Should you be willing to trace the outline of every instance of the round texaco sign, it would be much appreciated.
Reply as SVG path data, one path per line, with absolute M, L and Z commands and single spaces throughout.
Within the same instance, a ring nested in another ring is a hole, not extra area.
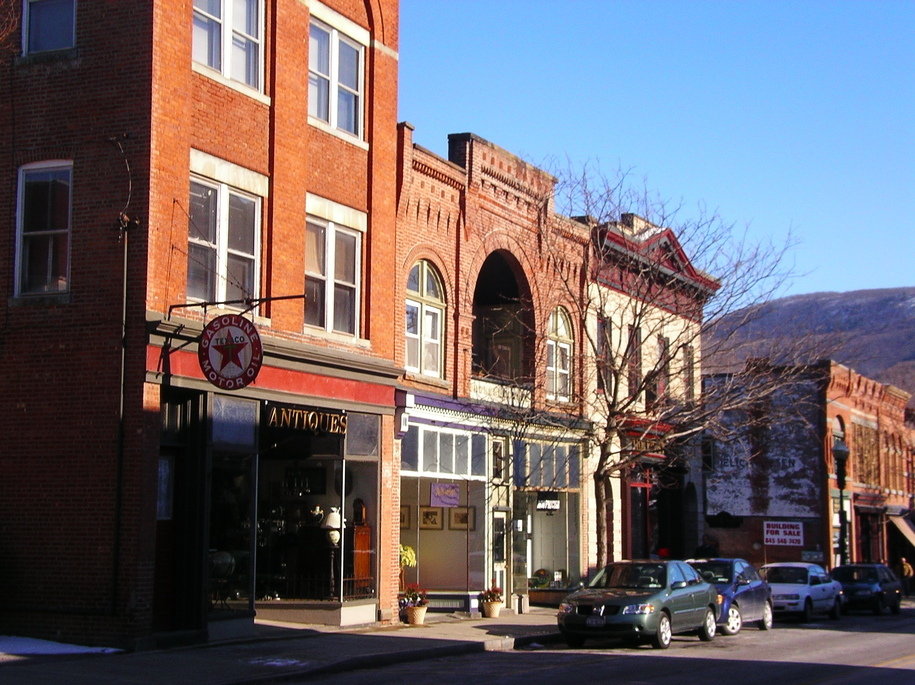
M 262 343 L 258 332 L 254 324 L 243 316 L 228 314 L 217 317 L 209 322 L 203 330 L 198 349 L 198 357 L 201 370 L 208 381 L 221 389 L 230 390 L 243 388 L 255 380 L 261 368 L 263 357 Z

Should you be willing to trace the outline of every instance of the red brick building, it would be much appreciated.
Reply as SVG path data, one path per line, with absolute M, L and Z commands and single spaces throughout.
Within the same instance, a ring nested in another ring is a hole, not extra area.
M 474 608 L 478 592 L 494 583 L 508 594 L 527 592 L 529 580 L 541 572 L 564 583 L 581 577 L 588 569 L 587 506 L 588 482 L 581 471 L 587 449 L 582 423 L 585 369 L 581 319 L 574 315 L 586 282 L 582 274 L 591 235 L 587 225 L 553 214 L 553 177 L 473 133 L 449 135 L 447 159 L 412 144 L 412 125 L 401 123 L 398 200 L 397 297 L 398 342 L 397 359 L 404 368 L 405 404 L 400 455 L 401 543 L 415 548 L 418 563 L 405 576 L 432 591 L 432 609 Z M 561 268 L 571 276 L 563 281 Z
M 74 2 L 16 2 L 19 24 L 2 42 L 0 70 L 5 92 L 0 104 L 2 237 L 0 361 L 3 449 L 0 465 L 1 631 L 129 647 L 155 644 L 157 638 L 198 640 L 249 631 L 257 615 L 293 620 L 359 623 L 392 617 L 397 601 L 397 541 L 386 535 L 396 503 L 394 326 L 387 307 L 399 289 L 395 243 L 396 123 L 398 15 L 397 0 L 255 0 Z
M 789 378 L 777 391 L 744 410 L 729 412 L 728 419 L 736 430 L 726 441 L 707 440 L 702 464 L 693 464 L 693 482 L 705 504 L 705 531 L 718 541 L 720 555 L 743 557 L 758 564 L 776 561 L 810 561 L 831 567 L 843 562 L 894 562 L 901 556 L 911 557 L 915 551 L 915 529 L 911 516 L 915 493 L 915 481 L 912 476 L 913 431 L 905 422 L 906 391 L 868 378 L 834 361 L 824 360 L 805 368 L 757 367 L 756 372 Z M 839 477 L 842 470 L 835 457 L 842 452 L 840 444 L 847 448 L 843 483 Z M 781 528 L 794 531 L 791 536 L 777 534 Z M 722 378 L 708 377 L 705 384 L 720 382 Z

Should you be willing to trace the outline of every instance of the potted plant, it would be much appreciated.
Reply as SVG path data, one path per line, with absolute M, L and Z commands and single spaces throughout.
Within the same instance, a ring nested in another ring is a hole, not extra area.
M 483 591 L 478 595 L 482 613 L 484 617 L 492 618 L 499 617 L 501 611 L 504 605 L 502 594 L 502 589 L 494 584 L 490 588 Z
M 410 584 L 405 588 L 404 592 L 400 595 L 399 602 L 402 615 L 406 623 L 413 625 L 420 625 L 424 623 L 425 616 L 428 606 L 428 602 L 426 590 L 415 584 Z

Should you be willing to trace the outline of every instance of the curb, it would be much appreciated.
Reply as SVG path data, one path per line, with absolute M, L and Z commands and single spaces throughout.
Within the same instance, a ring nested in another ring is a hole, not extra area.
M 546 644 L 561 641 L 561 635 L 557 632 L 513 638 L 511 637 L 489 639 L 484 641 L 464 641 L 456 644 L 421 648 L 392 653 L 353 657 L 311 668 L 301 668 L 281 674 L 272 674 L 252 677 L 230 682 L 225 685 L 261 685 L 315 678 L 325 675 L 392 665 L 405 661 L 414 661 L 427 660 L 487 651 L 509 651 L 534 644 Z

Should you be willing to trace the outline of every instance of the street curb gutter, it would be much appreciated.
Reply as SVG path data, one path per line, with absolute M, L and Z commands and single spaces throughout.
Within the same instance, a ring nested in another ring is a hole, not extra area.
M 483 641 L 463 641 L 455 644 L 430 647 L 387 653 L 357 656 L 315 667 L 297 668 L 287 672 L 247 678 L 226 683 L 225 685 L 261 685 L 310 679 L 331 674 L 392 665 L 406 661 L 420 661 L 487 651 L 509 651 L 534 644 L 544 644 L 562 641 L 558 632 L 532 636 L 495 638 Z

